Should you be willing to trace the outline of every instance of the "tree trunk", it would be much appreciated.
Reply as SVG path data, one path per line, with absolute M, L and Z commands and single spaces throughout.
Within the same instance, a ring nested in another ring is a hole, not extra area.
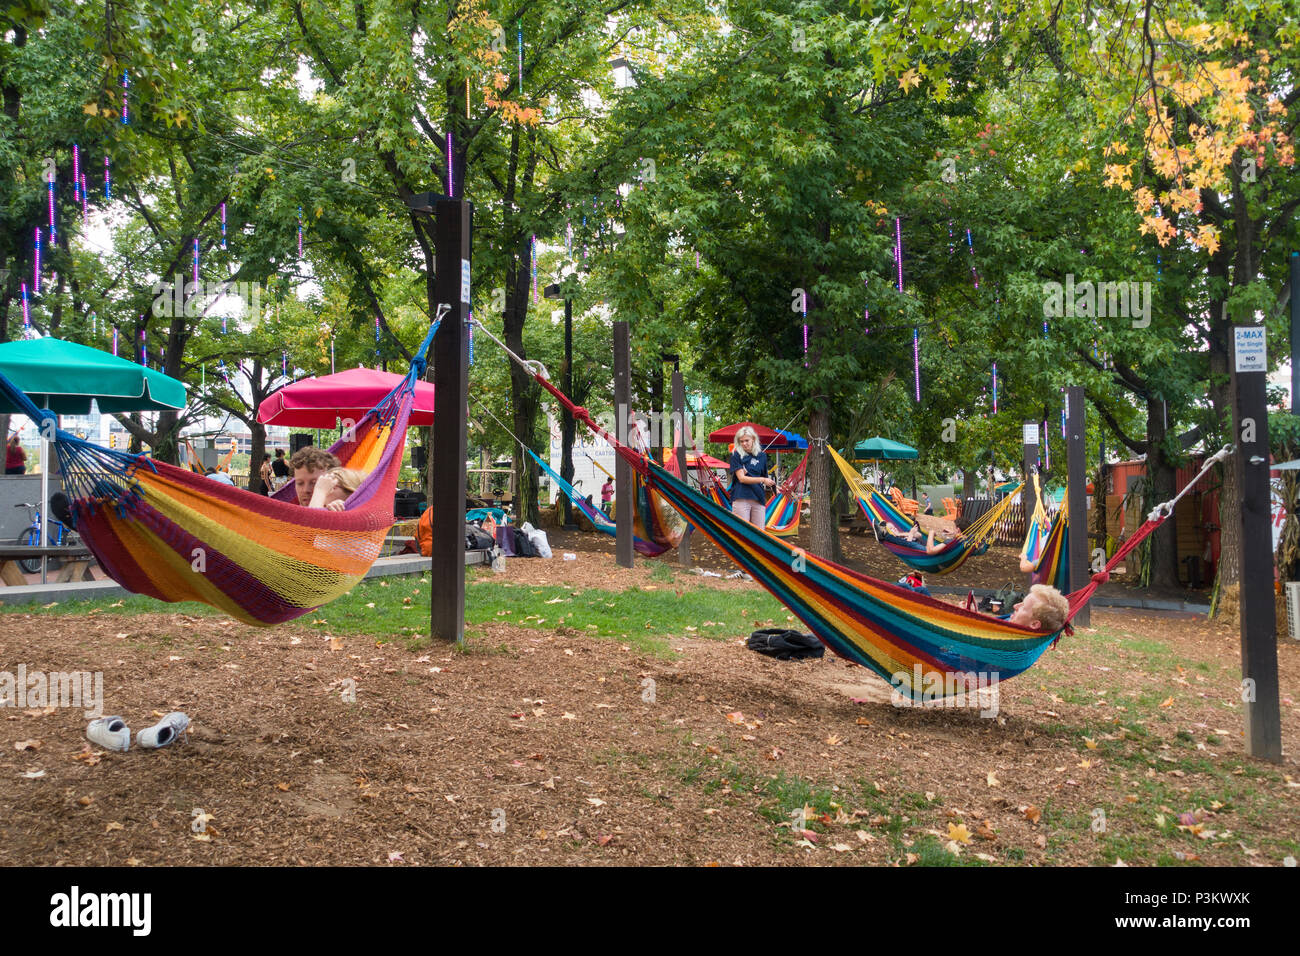
M 976 492 L 976 482 L 977 474 L 974 469 L 963 469 L 962 474 L 962 485 L 961 496 L 962 500 L 973 498 Z
M 807 471 L 810 493 L 810 523 L 809 550 L 818 556 L 833 557 L 837 524 L 837 518 L 832 508 L 830 490 L 832 461 L 823 447 L 817 446 L 810 455 Z M 809 439 L 828 438 L 830 425 L 830 411 L 823 405 L 817 405 L 812 411 L 809 423 Z
M 1229 368 L 1231 324 L 1223 313 L 1228 291 L 1230 250 L 1225 244 L 1210 260 L 1207 273 L 1212 283 L 1217 279 L 1225 290 L 1223 294 L 1212 297 L 1210 305 L 1211 323 L 1209 341 L 1210 400 L 1219 427 L 1218 434 L 1233 442 L 1237 436 L 1232 436 L 1231 387 Z M 1216 571 L 1220 595 L 1239 583 L 1241 546 L 1240 527 L 1240 494 L 1234 468 L 1220 465 L 1218 469 L 1222 482 L 1218 497 L 1220 540 L 1220 553 Z
M 506 346 L 521 358 L 527 358 L 522 336 L 528 308 L 529 268 L 526 252 L 521 248 L 507 276 L 504 334 Z M 536 383 L 527 371 L 512 361 L 510 365 L 512 420 L 513 431 L 520 441 L 531 443 L 534 434 L 539 406 Z M 521 449 L 516 449 L 514 456 L 516 487 L 515 511 L 520 520 L 540 524 L 537 471 Z M 519 245 L 527 247 L 527 238 Z
M 1147 421 L 1148 453 L 1146 458 L 1148 509 L 1173 497 L 1175 493 L 1176 475 L 1165 446 L 1167 428 L 1165 402 L 1160 398 L 1153 395 L 1147 398 Z M 1172 515 L 1151 535 L 1151 587 L 1174 588 L 1179 587 L 1176 524 Z

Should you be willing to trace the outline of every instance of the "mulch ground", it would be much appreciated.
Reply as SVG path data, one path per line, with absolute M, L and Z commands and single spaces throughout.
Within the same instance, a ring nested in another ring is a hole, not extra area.
M 676 637 L 671 661 L 573 632 L 488 624 L 464 651 L 327 635 L 303 624 L 266 629 L 177 613 L 0 616 L 0 669 L 103 671 L 105 708 L 138 730 L 171 709 L 192 715 L 190 741 L 155 752 L 102 753 L 85 744 L 83 715 L 71 708 L 0 709 L 0 864 L 162 865 L 421 864 L 855 865 L 923 862 L 922 845 L 952 843 L 962 862 L 1085 864 L 1105 862 L 1089 820 L 1107 807 L 1114 830 L 1145 825 L 1124 816 L 1140 791 L 1159 782 L 1172 819 L 1190 811 L 1213 838 L 1171 829 L 1171 851 L 1190 861 L 1278 865 L 1300 822 L 1300 779 L 1294 755 L 1300 745 L 1300 649 L 1280 644 L 1284 762 L 1249 775 L 1270 806 L 1264 815 L 1204 796 L 1219 778 L 1160 764 L 1161 752 L 1181 753 L 1190 738 L 1207 761 L 1235 760 L 1243 753 L 1237 634 L 1201 619 L 1097 610 L 1093 626 L 1165 643 L 1175 664 L 1142 673 L 1124 654 L 1099 662 L 1085 629 L 1047 653 L 1036 669 L 1003 685 L 996 719 L 968 710 L 892 707 L 887 685 L 844 661 L 776 662 L 744 649 L 745 623 L 726 641 Z M 655 586 L 649 561 L 627 572 L 612 564 L 612 538 L 552 531 L 553 560 L 510 560 L 504 581 L 611 588 Z M 1154 766 L 1136 770 L 1104 755 L 1128 744 L 1122 726 L 1144 694 L 1167 694 L 1171 701 L 1143 728 Z M 677 580 L 734 590 L 739 609 L 754 583 L 678 573 Z M 821 810 L 799 834 L 789 815 L 806 797 Z M 725 569 L 703 546 L 695 549 L 703 567 Z M 996 567 L 978 585 L 1002 584 Z

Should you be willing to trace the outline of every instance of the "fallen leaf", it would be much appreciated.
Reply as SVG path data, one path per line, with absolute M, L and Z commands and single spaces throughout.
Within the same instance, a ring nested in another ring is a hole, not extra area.
M 399 851 L 393 851 L 388 853 L 387 858 L 388 863 L 404 862 L 403 857 L 403 852 Z
M 332 651 L 338 651 L 343 649 L 344 645 L 343 639 L 339 637 L 331 637 L 329 640 L 329 649 Z
M 616 839 L 616 835 L 612 834 L 605 834 L 596 837 L 595 842 L 600 846 L 604 847 Z
M 27 750 L 38 751 L 42 748 L 42 744 L 40 740 L 34 739 L 29 739 L 16 742 L 14 747 L 18 751 L 23 751 Z
M 1091 750 L 1097 749 L 1097 743 L 1092 739 L 1085 736 L 1083 739 L 1086 747 Z
M 1162 708 L 1169 707 L 1173 705 L 1174 699 L 1172 696 L 1167 698 L 1162 702 L 1158 706 Z
M 839 736 L 835 735 L 831 735 L 826 739 L 826 743 L 831 746 L 836 746 L 840 744 L 842 740 Z
M 197 841 L 202 842 L 210 842 L 211 838 L 210 834 L 206 832 L 201 833 L 192 833 L 192 837 Z
M 1000 786 L 1000 782 L 996 777 L 994 771 L 989 771 L 986 778 L 986 782 L 989 787 L 996 787 Z
M 36 779 L 45 776 L 46 772 L 45 770 L 30 770 L 20 775 L 23 779 Z
M 78 804 L 84 807 L 88 807 L 94 802 L 94 798 L 90 796 L 84 796 L 78 799 Z
M 1041 818 L 1041 810 L 1035 806 L 1019 806 L 1018 811 L 1032 824 L 1037 824 Z
M 958 824 L 948 823 L 948 834 L 949 840 L 968 845 L 971 841 L 971 833 L 966 827 L 964 823 Z
M 602 799 L 594 797 L 590 797 L 586 799 L 588 803 L 596 807 L 605 806 L 607 802 Z
M 116 822 L 109 822 L 106 826 L 105 833 L 123 830 L 124 828 L 123 824 Z
M 275 785 L 276 789 L 286 793 L 290 788 L 290 784 L 286 782 L 280 782 Z
M 725 716 L 728 721 L 737 724 L 744 723 L 745 718 L 742 712 L 737 711 L 726 714 Z

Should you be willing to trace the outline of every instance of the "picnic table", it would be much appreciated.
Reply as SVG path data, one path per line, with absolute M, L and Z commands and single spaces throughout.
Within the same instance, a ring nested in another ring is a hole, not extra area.
M 62 566 L 52 579 L 53 583 L 65 583 L 81 581 L 87 578 L 90 566 L 94 559 L 89 549 L 81 545 L 41 546 L 13 545 L 0 545 L 0 582 L 8 586 L 21 586 L 29 584 L 18 562 L 44 557 L 61 560 Z

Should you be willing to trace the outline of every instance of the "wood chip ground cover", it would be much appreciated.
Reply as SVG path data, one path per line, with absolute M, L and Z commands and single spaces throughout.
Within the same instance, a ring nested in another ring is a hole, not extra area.
M 623 572 L 593 537 L 553 533 L 553 561 L 510 561 L 505 576 L 475 571 L 470 592 L 487 595 L 464 652 L 416 638 L 428 604 L 401 611 L 419 579 L 391 578 L 291 626 L 263 629 L 153 603 L 83 611 L 7 609 L 0 617 L 0 670 L 103 671 L 105 710 L 140 730 L 171 709 L 185 710 L 195 721 L 188 743 L 155 752 L 102 753 L 85 742 L 83 715 L 73 708 L 0 707 L 0 864 L 172 865 L 413 864 L 890 865 L 1277 865 L 1300 854 L 1300 773 L 1293 755 L 1275 767 L 1244 756 L 1237 634 L 1199 619 L 1095 610 L 1093 624 L 1046 653 L 1036 668 L 1003 685 L 996 718 L 969 709 L 892 707 L 886 684 L 841 660 L 777 663 L 742 647 L 753 621 L 784 621 L 784 611 L 750 582 L 701 577 L 647 562 Z M 1285 640 L 1279 644 L 1285 753 L 1300 746 L 1300 650 Z M 646 629 L 626 609 L 650 607 L 659 619 Z

